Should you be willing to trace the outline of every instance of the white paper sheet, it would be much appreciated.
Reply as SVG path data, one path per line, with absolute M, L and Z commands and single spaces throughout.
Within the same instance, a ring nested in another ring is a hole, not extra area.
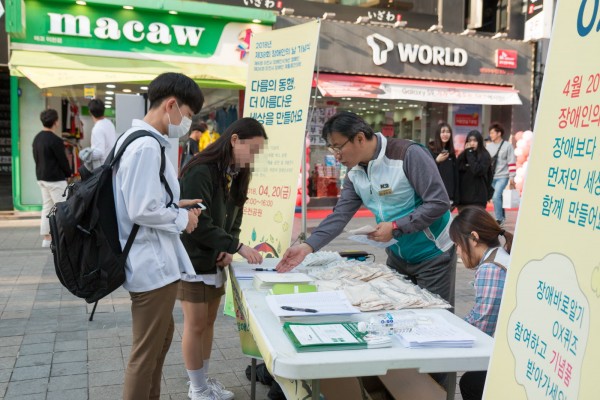
M 339 315 L 360 313 L 360 310 L 352 306 L 344 291 L 330 291 L 326 292 L 316 292 L 295 294 L 266 296 L 266 301 L 269 307 L 275 315 L 279 317 L 298 316 L 313 316 L 339 314 Z M 315 313 L 285 310 L 281 308 L 283 306 L 318 310 Z
M 386 248 L 397 243 L 397 239 L 391 239 L 390 241 L 386 242 L 380 242 L 369 239 L 366 235 L 353 235 L 348 237 L 348 239 L 361 243 L 373 246 L 379 248 Z

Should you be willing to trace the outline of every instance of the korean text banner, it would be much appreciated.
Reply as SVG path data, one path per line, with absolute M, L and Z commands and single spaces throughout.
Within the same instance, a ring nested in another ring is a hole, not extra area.
M 600 254 L 595 253 L 600 242 L 600 129 L 600 56 L 598 52 L 600 12 L 600 0 L 559 1 L 551 39 L 526 182 L 517 224 L 515 241 L 495 337 L 495 345 L 484 393 L 484 399 L 597 399 L 598 361 L 600 351 Z
M 318 40 L 320 21 L 315 21 L 284 29 L 260 33 L 253 36 L 243 116 L 255 118 L 264 125 L 268 138 L 266 146 L 255 159 L 254 170 L 244 211 L 241 241 L 257 249 L 266 257 L 280 257 L 290 243 L 302 154 L 305 144 L 305 133 L 312 80 Z

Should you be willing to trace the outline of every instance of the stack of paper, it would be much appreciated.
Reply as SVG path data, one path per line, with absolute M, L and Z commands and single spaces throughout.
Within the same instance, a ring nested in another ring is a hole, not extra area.
M 442 316 L 432 315 L 424 320 L 420 318 L 411 326 L 396 332 L 396 336 L 405 347 L 412 348 L 468 348 L 472 347 L 476 337 L 449 323 Z
M 274 284 L 279 283 L 296 283 L 300 284 L 307 283 L 311 283 L 314 279 L 306 274 L 302 273 L 288 273 L 266 272 L 257 272 L 253 278 L 253 284 L 254 288 L 258 290 L 271 288 Z
M 330 291 L 328 292 L 319 292 L 292 294 L 272 296 L 267 296 L 266 301 L 269 307 L 276 316 L 280 317 L 310 316 L 331 315 L 342 315 L 360 313 L 360 310 L 352 306 L 347 297 L 344 291 Z

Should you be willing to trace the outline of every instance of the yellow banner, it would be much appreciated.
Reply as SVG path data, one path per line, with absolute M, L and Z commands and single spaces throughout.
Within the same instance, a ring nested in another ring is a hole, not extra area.
M 559 2 L 552 34 L 523 198 L 516 229 L 516 236 L 497 329 L 495 345 L 484 394 L 484 399 L 597 399 L 598 361 L 600 349 L 600 256 L 593 252 L 600 242 L 600 113 L 600 58 L 598 50 L 600 41 L 600 0 L 567 0 Z
M 316 20 L 305 24 L 278 30 L 258 33 L 253 36 L 245 98 L 244 116 L 258 119 L 265 127 L 269 139 L 263 153 L 256 157 L 253 175 L 244 209 L 244 216 L 241 237 L 242 242 L 257 249 L 266 257 L 280 257 L 290 243 L 302 154 L 304 150 L 305 134 L 312 81 L 319 34 L 320 21 Z

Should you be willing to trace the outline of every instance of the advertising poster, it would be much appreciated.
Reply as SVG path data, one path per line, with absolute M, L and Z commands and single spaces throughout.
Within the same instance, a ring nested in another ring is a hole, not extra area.
M 245 205 L 241 237 L 242 242 L 260 251 L 264 257 L 280 257 L 290 244 L 300 168 L 305 142 L 305 133 L 308 120 L 308 111 L 318 40 L 320 21 L 317 20 L 297 26 L 253 35 L 245 98 L 244 117 L 253 117 L 264 125 L 268 138 L 266 146 L 255 159 L 254 170 L 248 193 L 248 199 Z
M 559 1 L 551 39 L 526 182 L 517 224 L 515 241 L 495 337 L 495 345 L 484 393 L 484 399 L 598 399 L 598 360 L 600 353 L 600 264 L 600 255 L 594 252 L 600 242 L 600 71 L 599 41 L 600 1 Z
M 481 131 L 481 125 L 482 105 L 472 105 L 454 104 L 450 106 L 450 119 L 449 123 L 452 127 L 453 133 L 454 146 L 457 151 L 462 151 L 464 147 L 466 136 L 471 130 L 479 130 L 485 138 L 488 134 Z

